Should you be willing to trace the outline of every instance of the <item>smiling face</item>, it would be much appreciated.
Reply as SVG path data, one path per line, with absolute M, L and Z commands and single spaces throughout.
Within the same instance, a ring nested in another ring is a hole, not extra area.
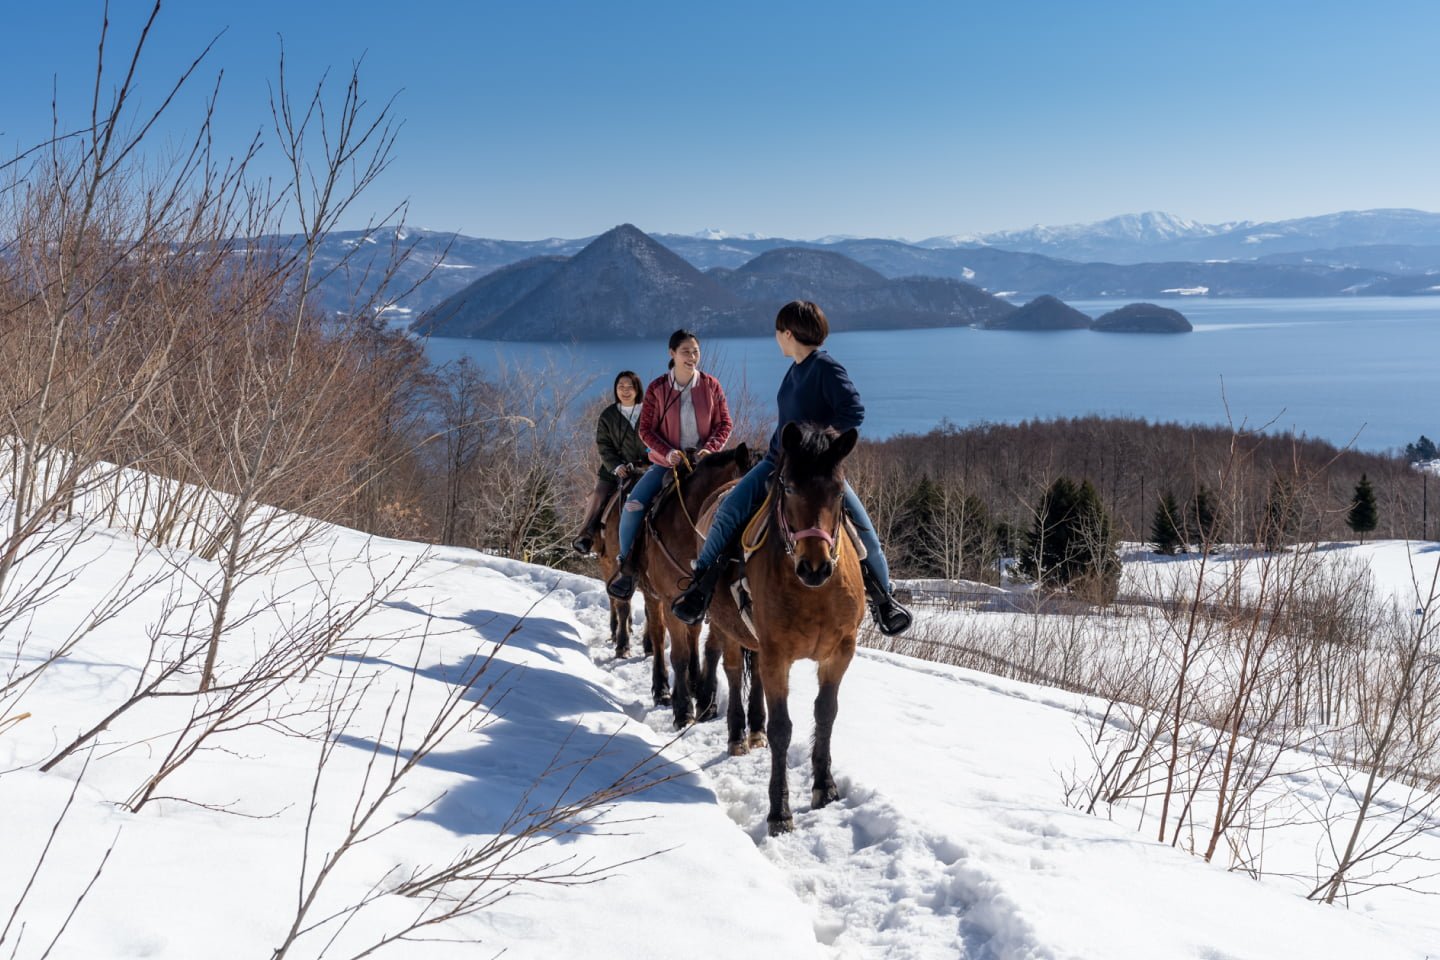
M 638 391 L 635 383 L 628 377 L 623 377 L 615 384 L 615 392 L 618 402 L 624 406 L 633 406 L 638 398 Z
M 677 380 L 681 382 L 688 382 L 694 375 L 700 361 L 701 354 L 700 345 L 696 339 L 692 338 L 681 342 L 676 348 L 670 351 L 671 358 L 674 363 L 674 372 Z

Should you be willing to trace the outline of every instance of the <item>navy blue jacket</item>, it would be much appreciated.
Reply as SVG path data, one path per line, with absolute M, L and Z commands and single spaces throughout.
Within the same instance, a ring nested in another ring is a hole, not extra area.
M 794 363 L 787 372 L 777 394 L 778 420 L 776 429 L 772 436 L 766 460 L 776 463 L 781 452 L 780 430 L 789 422 L 809 422 L 843 431 L 861 426 L 864 416 L 864 408 L 857 391 L 844 367 L 823 350 L 815 350 L 801 363 Z

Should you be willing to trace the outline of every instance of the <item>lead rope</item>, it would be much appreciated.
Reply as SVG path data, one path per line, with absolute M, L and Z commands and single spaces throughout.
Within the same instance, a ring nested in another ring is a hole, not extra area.
M 684 493 L 681 484 L 681 476 L 679 470 L 680 464 L 675 464 L 671 469 L 674 480 L 675 495 L 679 501 L 682 512 L 694 532 L 703 541 L 707 538 L 691 516 L 685 503 Z M 686 467 L 689 472 L 693 473 L 695 465 L 691 463 L 684 451 L 680 451 L 681 455 L 681 461 Z

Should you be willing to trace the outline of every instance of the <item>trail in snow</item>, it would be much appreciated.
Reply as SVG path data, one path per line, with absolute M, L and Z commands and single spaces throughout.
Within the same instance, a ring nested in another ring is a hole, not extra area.
M 1071 694 L 863 649 L 845 679 L 833 746 L 842 800 L 820 811 L 809 806 L 811 705 L 816 691 L 814 664 L 801 660 L 792 671 L 791 713 L 796 729 L 786 761 L 796 832 L 775 839 L 765 835 L 769 750 L 731 759 L 723 718 L 689 728 L 673 748 L 704 769 L 726 814 L 784 874 L 813 914 L 812 927 L 825 955 L 836 958 L 1025 958 L 1286 957 L 1423 958 L 1440 955 L 1440 924 L 1410 930 L 1372 922 L 1363 912 L 1320 908 L 1291 893 L 1214 867 L 1135 833 L 1132 824 L 1113 823 L 1063 806 L 1061 772 L 1082 759 L 1083 746 L 1074 724 L 1086 701 Z M 650 705 L 648 658 L 614 662 L 608 642 L 608 608 L 598 583 L 567 576 L 568 603 L 591 633 L 591 654 L 658 737 L 673 736 L 671 710 Z

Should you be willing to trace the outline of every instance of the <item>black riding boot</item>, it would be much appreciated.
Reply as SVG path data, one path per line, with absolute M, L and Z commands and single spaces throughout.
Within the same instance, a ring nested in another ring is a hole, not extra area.
M 895 598 L 892 593 L 884 589 L 874 577 L 869 568 L 862 563 L 862 576 L 872 617 L 881 633 L 888 636 L 894 636 L 902 633 L 909 628 L 912 622 L 912 616 Z
M 694 625 L 701 622 L 708 608 L 721 575 L 727 563 L 723 560 L 707 568 L 698 568 L 693 572 L 690 586 L 672 603 L 671 610 L 678 619 L 687 624 Z
M 587 506 L 586 516 L 579 533 L 572 542 L 572 548 L 582 556 L 587 556 L 592 552 L 595 536 L 597 535 L 600 523 L 600 513 L 604 506 L 606 498 L 598 491 L 591 494 Z
M 621 601 L 627 601 L 631 599 L 635 591 L 635 579 L 633 567 L 628 556 L 619 565 L 615 573 L 607 583 L 607 593 L 612 597 Z

